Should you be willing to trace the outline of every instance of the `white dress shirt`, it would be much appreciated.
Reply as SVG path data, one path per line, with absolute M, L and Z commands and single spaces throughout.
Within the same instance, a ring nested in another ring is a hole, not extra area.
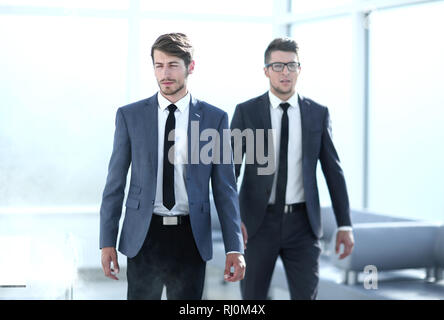
M 185 166 L 188 150 L 188 142 L 187 135 L 189 115 L 189 106 L 191 97 L 189 93 L 174 104 L 177 108 L 175 112 L 175 146 L 174 181 L 175 203 L 174 207 L 169 211 L 163 204 L 163 170 L 164 148 L 164 137 L 166 122 L 169 112 L 168 107 L 171 103 L 159 91 L 158 95 L 158 158 L 157 179 L 156 194 L 153 213 L 163 216 L 170 216 L 185 215 L 189 214 L 188 196 L 185 184 Z
M 295 94 L 287 101 L 282 101 L 269 90 L 271 122 L 271 126 L 274 131 L 273 139 L 275 155 L 276 173 L 274 177 L 273 183 L 269 200 L 269 204 L 274 204 L 276 195 L 276 188 L 279 166 L 280 137 L 281 133 L 281 122 L 283 111 L 279 104 L 285 102 L 291 104 L 287 111 L 289 122 L 288 159 L 287 185 L 286 190 L 285 203 L 288 204 L 300 203 L 305 201 L 305 197 L 303 185 L 302 160 L 302 130 L 301 117 L 297 94 Z

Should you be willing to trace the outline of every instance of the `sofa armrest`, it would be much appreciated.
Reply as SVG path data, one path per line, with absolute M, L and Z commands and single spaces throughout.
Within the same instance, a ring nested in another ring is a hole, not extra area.
M 385 270 L 391 270 L 417 268 L 432 268 L 436 266 L 435 251 L 435 245 L 440 225 L 437 223 L 410 221 L 408 222 L 391 222 L 369 223 L 355 224 L 353 230 L 355 245 L 352 254 L 343 260 L 339 260 L 337 255 L 332 255 L 332 263 L 339 268 L 350 271 L 362 272 L 366 266 L 373 265 L 380 271 Z M 335 241 L 331 241 L 329 245 L 335 247 Z

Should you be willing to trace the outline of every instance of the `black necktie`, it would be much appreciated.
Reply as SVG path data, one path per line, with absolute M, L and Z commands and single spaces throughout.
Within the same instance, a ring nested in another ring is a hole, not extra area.
M 163 204 L 169 211 L 173 208 L 175 204 L 174 183 L 174 162 L 169 161 L 168 154 L 169 151 L 172 147 L 172 159 L 174 159 L 174 135 L 171 142 L 168 138 L 170 131 L 175 129 L 175 118 L 174 113 L 177 108 L 174 104 L 168 105 L 169 114 L 167 118 L 165 129 L 164 140 L 164 148 L 163 171 Z
M 282 213 L 285 205 L 286 189 L 287 183 L 288 161 L 288 150 L 289 128 L 289 121 L 287 111 L 290 106 L 290 103 L 281 103 L 280 106 L 283 109 L 283 113 L 281 121 L 280 149 L 279 154 L 278 177 L 277 176 L 276 194 L 275 203 L 277 212 Z

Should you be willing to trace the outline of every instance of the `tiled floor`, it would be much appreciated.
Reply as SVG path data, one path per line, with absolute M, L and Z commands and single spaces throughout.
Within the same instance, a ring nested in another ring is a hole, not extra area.
M 107 278 L 98 270 L 92 271 L 81 271 L 74 286 L 73 297 L 76 300 L 119 300 L 126 299 L 127 289 L 127 284 L 124 269 L 120 272 L 118 281 L 112 280 Z M 236 300 L 241 299 L 239 287 L 239 283 L 223 283 L 223 271 L 222 271 L 211 266 L 207 266 L 205 286 L 203 299 L 214 300 Z M 162 299 L 166 298 L 165 292 L 164 290 Z

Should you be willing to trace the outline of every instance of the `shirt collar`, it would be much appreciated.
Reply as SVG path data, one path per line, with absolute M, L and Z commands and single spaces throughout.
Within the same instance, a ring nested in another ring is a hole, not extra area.
M 182 98 L 175 103 L 174 104 L 178 109 L 180 112 L 184 112 L 189 105 L 191 98 L 190 94 L 188 91 L 187 94 Z M 159 92 L 157 96 L 159 108 L 163 111 L 172 103 L 167 99 Z
M 287 101 L 283 101 L 271 92 L 271 90 L 269 90 L 268 93 L 270 101 L 270 103 L 273 109 L 275 109 L 279 107 L 279 106 L 282 102 L 286 102 L 290 104 L 291 107 L 298 107 L 298 95 L 296 91 Z

